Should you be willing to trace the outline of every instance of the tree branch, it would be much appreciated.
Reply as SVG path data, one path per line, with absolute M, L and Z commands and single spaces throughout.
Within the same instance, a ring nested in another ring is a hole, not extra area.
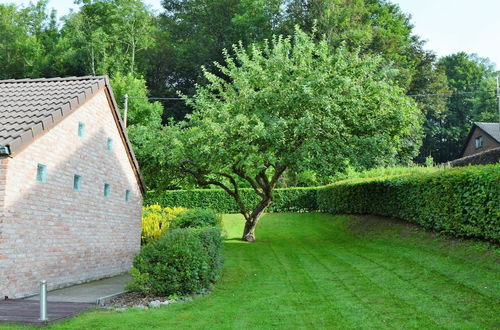
M 245 180 L 250 183 L 250 184 L 254 190 L 259 196 L 264 197 L 265 195 L 263 191 L 261 190 L 257 184 L 257 182 L 247 175 L 240 169 L 239 169 L 235 166 L 232 167 L 233 172 L 241 178 Z
M 202 170 L 193 170 L 181 165 L 181 170 L 190 174 L 194 177 L 199 185 L 204 186 L 211 185 L 215 185 L 221 188 L 229 194 L 234 199 L 238 206 L 242 215 L 243 215 L 247 221 L 249 217 L 249 213 L 246 208 L 246 207 L 241 198 L 236 180 L 230 175 L 225 173 L 218 172 L 213 174 L 219 175 L 225 177 L 230 181 L 234 188 L 234 192 L 222 182 L 214 180 L 206 180 L 204 176 L 210 173 Z

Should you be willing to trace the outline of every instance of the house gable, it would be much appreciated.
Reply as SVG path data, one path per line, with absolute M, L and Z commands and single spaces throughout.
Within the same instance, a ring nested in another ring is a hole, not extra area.
M 465 157 L 491 149 L 498 147 L 500 147 L 500 142 L 494 137 L 490 134 L 491 132 L 483 130 L 479 125 L 475 123 L 471 129 L 462 150 L 461 157 Z M 478 139 L 479 147 L 476 146 L 476 139 Z M 478 124 L 484 124 L 483 122 Z
M 85 77 L 9 80 L 0 81 L 0 155 L 14 155 L 19 152 L 41 135 L 48 131 L 90 99 L 99 91 L 104 90 L 118 130 L 121 136 L 121 140 L 125 144 L 130 163 L 133 168 L 142 193 L 145 193 L 145 186 L 134 154 L 119 113 L 117 105 L 110 87 L 109 80 L 106 76 L 94 76 Z
M 0 246 L 2 265 L 0 269 L 0 292 L 1 296 L 18 297 L 35 293 L 40 279 L 46 279 L 51 289 L 82 281 L 110 276 L 124 272 L 130 268 L 133 256 L 140 246 L 142 195 L 121 134 L 116 125 L 116 113 L 112 111 L 107 90 L 103 88 L 98 91 L 82 105 L 46 132 L 40 135 L 11 158 L 6 159 L 4 207 L 0 215 Z M 40 164 L 46 169 L 43 180 L 36 174 Z M 112 149 L 108 148 L 108 139 L 112 140 Z M 104 194 L 104 185 L 108 185 L 108 194 Z M 82 134 L 78 130 L 84 124 Z

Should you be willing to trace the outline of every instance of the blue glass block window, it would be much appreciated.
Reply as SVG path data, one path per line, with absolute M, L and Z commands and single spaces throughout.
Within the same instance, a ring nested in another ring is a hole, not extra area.
M 104 184 L 104 197 L 109 197 L 110 193 L 110 185 L 108 184 Z
M 107 141 L 107 150 L 111 152 L 113 149 L 113 140 L 112 138 L 108 138 Z
M 47 169 L 46 165 L 40 164 L 38 164 L 37 167 L 36 181 L 44 183 L 46 182 L 47 170 Z
M 85 124 L 81 122 L 79 122 L 78 125 L 78 136 L 80 137 L 84 137 L 85 131 Z
M 125 202 L 130 202 L 130 190 L 126 190 L 125 193 Z
M 80 191 L 81 187 L 81 176 L 75 174 L 74 177 L 73 186 L 73 190 L 78 191 Z

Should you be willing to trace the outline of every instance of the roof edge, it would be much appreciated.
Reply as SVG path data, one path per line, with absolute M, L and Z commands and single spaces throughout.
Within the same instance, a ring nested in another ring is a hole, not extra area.
M 110 104 L 114 114 L 115 120 L 118 126 L 120 132 L 124 140 L 124 143 L 128 154 L 139 184 L 139 186 L 144 197 L 147 190 L 139 167 L 138 162 L 133 151 L 132 145 L 128 137 L 127 131 L 123 121 L 120 114 L 118 106 L 111 87 L 109 77 L 107 76 L 103 76 L 105 83 L 106 90 L 109 97 Z
M 21 151 L 41 134 L 49 130 L 82 105 L 99 91 L 104 89 L 119 131 L 123 139 L 124 144 L 140 188 L 142 195 L 146 194 L 146 187 L 140 171 L 138 163 L 134 153 L 118 108 L 111 86 L 109 78 L 106 74 L 99 76 L 67 77 L 62 78 L 58 77 L 51 78 L 19 79 L 1 80 L 0 84 L 7 83 L 25 83 L 49 81 L 88 80 L 96 80 L 91 86 L 42 119 L 28 130 L 21 135 L 7 142 L 0 147 L 0 156 L 13 155 Z
M 11 82 L 17 82 L 22 81 L 27 82 L 54 81 L 58 79 L 65 80 L 95 80 L 95 83 L 89 88 L 83 91 L 42 119 L 18 137 L 6 142 L 4 146 L 9 148 L 10 154 L 14 154 L 20 151 L 41 134 L 49 130 L 55 125 L 68 115 L 77 109 L 100 90 L 106 86 L 106 82 L 107 76 L 87 76 L 80 79 L 71 77 L 61 78 L 45 78 L 33 79 L 11 80 Z M 0 82 L 1 83 L 8 81 L 6 80 Z
M 32 78 L 14 79 L 0 80 L 0 83 L 20 83 L 33 82 L 54 81 L 79 80 L 89 80 L 104 79 L 108 76 L 102 75 L 98 75 L 100 76 L 76 76 L 62 77 L 40 78 Z
M 500 143 L 500 139 L 499 138 L 494 136 L 491 134 L 485 129 L 478 125 L 479 124 L 500 125 L 500 123 L 490 122 L 474 122 L 474 126 L 475 125 L 479 128 L 485 133 L 489 136 L 496 141 Z M 500 132 L 500 127 L 499 129 Z

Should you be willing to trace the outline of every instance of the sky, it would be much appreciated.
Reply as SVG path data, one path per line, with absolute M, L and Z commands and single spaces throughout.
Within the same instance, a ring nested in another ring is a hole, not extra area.
M 500 70 L 500 20 L 497 16 L 500 12 L 500 0 L 389 0 L 399 5 L 404 12 L 411 15 L 411 21 L 414 26 L 414 32 L 427 42 L 425 48 L 433 51 L 440 57 L 462 51 L 469 53 L 474 53 L 481 57 L 488 57 Z M 68 13 L 71 8 L 75 9 L 79 8 L 71 0 L 49 0 L 49 7 L 56 9 L 59 17 Z M 162 10 L 161 0 L 143 0 L 154 10 L 158 12 Z M 28 4 L 31 0 L 0 0 L 0 3 L 14 3 L 22 5 Z

